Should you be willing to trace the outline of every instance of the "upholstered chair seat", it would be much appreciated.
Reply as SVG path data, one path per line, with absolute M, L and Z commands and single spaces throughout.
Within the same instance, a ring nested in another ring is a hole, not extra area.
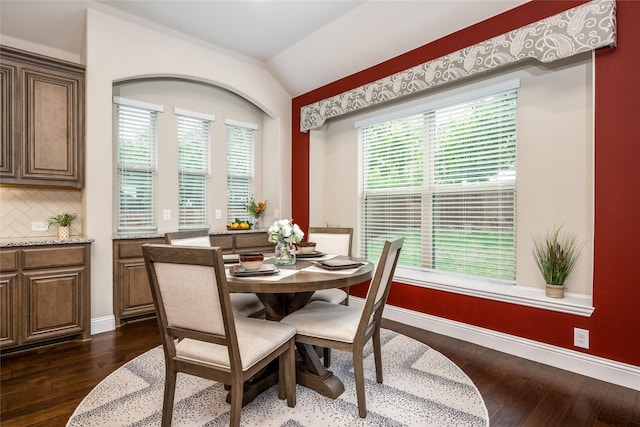
M 337 288 L 327 289 L 315 291 L 308 302 L 321 301 L 336 304 L 346 304 L 346 301 L 348 301 L 348 296 L 347 292 L 341 289 Z
M 276 322 L 268 322 L 264 320 L 242 317 L 236 317 L 235 322 L 239 351 L 243 370 L 247 370 L 266 357 L 274 348 L 283 345 L 295 335 L 296 331 L 291 325 L 283 324 Z M 176 345 L 176 358 L 208 364 L 220 368 L 230 368 L 228 348 L 222 345 L 190 339 L 184 339 Z
M 362 309 L 338 304 L 334 304 L 322 301 L 315 301 L 308 304 L 301 310 L 294 312 L 286 317 L 283 322 L 295 325 L 298 334 L 305 335 L 348 343 L 353 343 L 357 332 L 358 323 L 362 315 Z

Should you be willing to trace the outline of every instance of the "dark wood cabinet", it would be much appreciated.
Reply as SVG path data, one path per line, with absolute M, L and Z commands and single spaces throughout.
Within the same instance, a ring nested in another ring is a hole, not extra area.
M 15 114 L 18 106 L 17 101 L 16 66 L 5 63 L 3 59 L 0 63 L 0 111 L 1 128 L 0 141 L 0 177 L 5 178 L 17 178 L 18 174 L 16 163 L 14 146 L 15 142 L 15 132 L 17 132 L 15 121 Z
M 2 136 L 0 155 L 0 176 L 4 184 L 82 188 L 84 181 L 84 117 L 85 71 L 83 66 L 11 48 L 0 46 L 0 72 Z
M 268 241 L 268 237 L 267 232 L 254 232 L 252 233 L 245 233 L 232 235 L 234 238 L 233 253 L 250 252 L 256 251 L 259 252 L 274 252 L 275 244 Z
M 114 282 L 113 295 L 113 305 L 116 327 L 121 326 L 124 322 L 141 317 L 147 317 L 155 314 L 151 290 L 142 253 L 142 245 L 146 243 L 164 243 L 164 238 L 153 238 L 151 239 L 126 239 L 113 241 L 113 278 Z
M 113 244 L 113 274 L 114 286 L 113 291 L 114 299 L 113 303 L 115 320 L 117 327 L 129 321 L 156 315 L 150 286 L 142 253 L 142 245 L 146 243 L 164 243 L 164 238 L 137 238 L 135 239 L 114 239 Z M 274 252 L 274 244 L 268 242 L 267 232 L 230 232 L 211 234 L 210 239 L 212 246 L 221 247 L 225 253 L 234 253 L 255 251 Z
M 10 347 L 18 345 L 20 341 L 19 334 L 20 306 L 20 299 L 18 273 L 18 251 L 13 249 L 0 251 L 0 267 L 1 271 L 0 276 L 0 348 Z
M 4 352 L 56 342 L 62 340 L 77 339 L 86 340 L 90 339 L 90 244 L 78 244 L 8 248 L 0 249 L 1 272 L 0 277 L 0 301 L 2 312 L 0 319 L 0 345 Z

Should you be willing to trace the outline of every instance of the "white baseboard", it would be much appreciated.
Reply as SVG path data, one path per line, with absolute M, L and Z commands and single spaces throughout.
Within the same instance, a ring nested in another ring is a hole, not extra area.
M 91 336 L 96 334 L 110 331 L 115 330 L 115 315 L 103 316 L 105 317 L 93 318 L 91 320 Z
M 543 343 L 490 330 L 390 305 L 385 305 L 384 318 L 490 348 L 509 354 L 569 371 L 640 391 L 640 367 L 622 363 Z M 350 296 L 350 305 L 357 306 L 362 306 L 365 301 L 361 298 Z

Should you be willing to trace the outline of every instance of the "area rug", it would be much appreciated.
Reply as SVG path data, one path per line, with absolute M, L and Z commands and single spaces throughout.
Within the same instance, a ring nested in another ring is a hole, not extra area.
M 278 400 L 277 386 L 271 387 L 242 409 L 241 426 L 316 427 L 347 426 L 489 426 L 488 415 L 484 401 L 473 383 L 455 364 L 438 352 L 415 340 L 388 330 L 382 330 L 383 385 L 376 382 L 374 360 L 371 343 L 365 348 L 365 384 L 368 415 L 364 420 L 358 416 L 351 353 L 333 350 L 331 370 L 345 384 L 345 392 L 335 400 L 323 396 L 305 386 L 297 385 L 297 405 L 290 409 L 284 400 Z M 67 427 L 109 426 L 160 426 L 164 381 L 164 361 L 162 347 L 157 347 L 136 358 L 114 372 L 94 388 L 79 405 L 67 423 Z M 229 422 L 229 405 L 225 402 L 226 394 L 222 384 L 184 374 L 178 374 L 173 420 L 173 426 L 227 426 Z

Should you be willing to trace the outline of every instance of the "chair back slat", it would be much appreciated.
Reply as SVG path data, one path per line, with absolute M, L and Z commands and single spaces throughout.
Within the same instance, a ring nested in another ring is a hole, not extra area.
M 196 230 L 192 230 L 173 232 L 165 233 L 165 243 L 175 245 L 206 247 L 210 247 L 211 243 L 208 229 L 200 229 Z
M 222 256 L 221 248 L 182 246 L 159 244 L 146 244 L 142 247 L 159 323 L 163 335 L 164 347 L 170 357 L 175 354 L 174 337 L 182 338 L 191 336 L 195 333 L 207 338 L 201 340 L 227 345 L 231 361 L 240 361 L 235 325 Z M 181 331 L 190 331 L 184 335 Z
M 370 324 L 375 321 L 380 321 L 385 304 L 389 293 L 394 273 L 403 243 L 405 237 L 399 237 L 394 239 L 386 241 L 381 254 L 372 280 L 366 297 L 362 315 L 359 326 L 359 333 L 364 334 Z
M 380 281 L 380 285 L 374 298 L 374 304 L 378 303 L 384 298 L 385 294 L 390 286 L 392 282 L 396 262 L 399 255 L 400 248 L 395 248 L 397 249 L 390 250 L 385 260 L 380 260 L 385 263 L 382 267 L 382 271 Z
M 202 237 L 197 237 L 178 239 L 173 239 L 170 244 L 175 245 L 189 246 L 208 247 L 212 246 L 210 240 L 208 236 L 200 236 Z
M 209 333 L 221 335 L 225 334 L 222 318 L 222 311 L 217 282 L 214 269 L 207 266 L 164 263 L 155 263 L 158 286 L 164 305 L 168 325 L 174 327 L 188 328 Z
M 351 256 L 352 250 L 352 241 L 353 229 L 351 228 L 339 227 L 309 227 L 307 238 L 308 241 L 316 242 L 316 250 L 323 253 L 331 254 Z

